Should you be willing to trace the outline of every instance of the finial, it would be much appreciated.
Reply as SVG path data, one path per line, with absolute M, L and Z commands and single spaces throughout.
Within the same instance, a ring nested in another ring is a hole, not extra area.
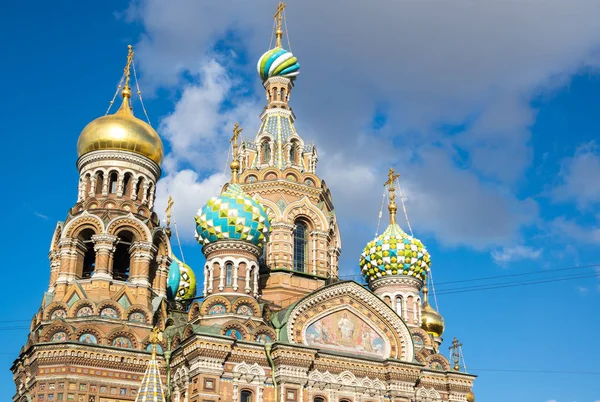
M 233 152 L 233 159 L 230 165 L 232 172 L 232 176 L 231 183 L 238 183 L 238 173 L 240 168 L 240 164 L 238 160 L 238 143 L 237 141 L 238 137 L 243 130 L 239 124 L 235 122 L 233 129 L 233 135 L 230 140 L 230 144 L 232 144 Z
M 395 202 L 395 189 L 394 185 L 396 180 L 401 174 L 395 174 L 395 170 L 391 167 L 388 174 L 388 180 L 384 183 L 384 187 L 388 185 L 389 195 L 389 204 L 388 208 L 390 215 L 390 224 L 396 224 L 396 218 L 397 206 Z
M 171 221 L 171 215 L 172 217 L 171 211 L 174 203 L 173 199 L 171 195 L 170 194 L 168 200 L 167 204 L 167 208 L 165 209 L 166 215 L 166 231 L 168 236 L 170 237 L 171 235 L 170 225 Z
M 423 305 L 428 304 L 428 287 L 427 287 L 425 282 L 422 289 L 423 295 Z
M 282 46 L 281 40 L 282 40 L 283 33 L 282 26 L 283 12 L 286 6 L 286 4 L 280 1 L 277 7 L 276 14 L 275 12 L 274 18 L 277 22 L 276 35 L 276 47 L 277 47 L 281 48 Z
M 128 54 L 127 61 L 126 65 L 124 69 L 125 83 L 121 94 L 124 99 L 131 97 L 130 78 L 131 74 L 131 65 L 133 61 L 134 54 L 133 50 L 132 45 L 128 45 Z
M 460 348 L 463 346 L 456 337 L 455 337 L 452 342 L 452 346 L 448 348 L 451 352 L 451 356 L 454 366 L 453 365 L 453 370 L 458 371 L 460 370 Z
M 162 334 L 159 329 L 158 327 L 154 327 L 149 337 L 149 340 L 152 345 L 152 359 L 156 358 L 156 345 L 163 339 Z

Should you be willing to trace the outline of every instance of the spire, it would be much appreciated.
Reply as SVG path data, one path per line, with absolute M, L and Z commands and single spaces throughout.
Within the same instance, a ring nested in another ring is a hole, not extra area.
M 156 326 L 150 336 L 150 341 L 152 345 L 152 354 L 149 362 L 136 398 L 134 402 L 165 402 L 165 397 L 164 395 L 159 366 L 156 357 L 156 350 L 157 344 L 162 338 L 162 334 Z
M 128 53 L 127 60 L 126 64 L 124 68 L 124 72 L 125 82 L 121 94 L 123 101 L 119 111 L 127 111 L 131 112 L 130 107 L 131 90 L 130 86 L 131 70 L 132 62 L 133 64 L 134 53 L 132 45 L 128 45 Z
M 282 44 L 281 42 L 283 34 L 282 26 L 283 14 L 286 4 L 280 1 L 277 8 L 274 18 L 276 21 L 276 47 L 278 48 L 282 48 Z
M 240 164 L 238 160 L 238 143 L 237 141 L 238 137 L 243 130 L 238 123 L 235 123 L 233 129 L 233 135 L 230 140 L 230 144 L 232 144 L 233 152 L 233 158 L 230 166 L 232 173 L 231 184 L 238 184 L 238 175 L 240 167 Z
M 395 202 L 395 189 L 394 185 L 396 180 L 401 174 L 395 174 L 395 170 L 391 167 L 388 174 L 388 180 L 384 183 L 384 187 L 388 185 L 389 197 L 389 203 L 388 208 L 390 216 L 390 224 L 392 225 L 396 224 L 396 218 L 397 206 Z

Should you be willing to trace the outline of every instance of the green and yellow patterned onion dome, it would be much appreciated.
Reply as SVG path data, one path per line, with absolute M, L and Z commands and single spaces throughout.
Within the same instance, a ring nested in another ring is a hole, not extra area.
M 195 218 L 196 224 L 196 238 L 200 244 L 205 245 L 224 239 L 231 239 L 247 241 L 261 248 L 268 239 L 270 228 L 268 216 L 263 206 L 255 199 L 245 194 L 238 184 L 230 184 L 220 196 L 211 198 L 199 211 Z
M 179 300 L 193 298 L 196 294 L 196 278 L 194 273 L 190 266 L 176 258 L 173 254 L 172 257 L 172 262 L 169 268 L 169 273 L 167 283 L 167 298 L 170 300 Z
M 271 77 L 277 76 L 295 79 L 299 73 L 300 66 L 295 56 L 291 52 L 280 47 L 277 47 L 264 53 L 257 62 L 257 70 L 262 80 L 265 81 Z
M 412 276 L 425 281 L 430 265 L 430 256 L 425 247 L 419 240 L 405 233 L 398 224 L 394 223 L 389 225 L 382 235 L 369 242 L 363 251 L 360 260 L 360 266 L 363 275 L 368 282 L 384 277 L 399 275 Z

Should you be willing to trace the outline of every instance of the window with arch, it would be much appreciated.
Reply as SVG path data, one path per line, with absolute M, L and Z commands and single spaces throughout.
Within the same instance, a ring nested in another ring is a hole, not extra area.
M 313 402 L 325 402 L 325 398 L 321 397 L 315 397 L 313 400 Z
M 115 248 L 113 259 L 113 268 L 112 272 L 114 280 L 128 281 L 130 272 L 130 267 L 131 257 L 129 251 L 134 238 L 133 234 L 126 230 L 119 232 L 118 236 L 119 240 Z
M 135 189 L 137 197 L 135 197 L 139 200 L 142 200 L 143 196 L 143 187 L 144 179 L 142 176 L 138 181 Z
M 301 220 L 296 220 L 294 228 L 294 265 L 293 270 L 300 272 L 307 272 L 308 264 L 308 226 L 305 222 Z
M 86 248 L 81 264 L 78 268 L 78 273 L 81 279 L 86 279 L 91 278 L 95 269 L 95 256 L 94 243 L 91 237 L 96 233 L 91 229 L 85 229 L 78 234 L 78 239 L 83 242 Z
M 402 296 L 396 296 L 395 302 L 396 306 L 396 311 L 399 316 L 402 316 L 403 300 Z
M 290 163 L 294 165 L 297 165 L 298 163 L 298 155 L 299 147 L 297 141 L 292 141 L 290 149 Z
M 114 172 L 114 171 L 110 173 L 109 178 L 109 193 L 112 194 L 116 194 L 117 192 L 117 186 L 118 176 L 117 172 Z
M 349 399 L 340 399 L 340 402 L 353 402 Z
M 123 195 L 126 196 L 130 196 L 131 194 L 132 178 L 132 174 L 130 173 L 125 173 L 124 177 L 123 186 Z
M 227 262 L 225 266 L 225 286 L 232 286 L 233 278 L 233 265 L 231 262 Z
M 261 147 L 262 163 L 269 163 L 271 158 L 271 148 L 270 143 L 267 139 L 261 143 Z
M 100 171 L 96 173 L 95 193 L 97 195 L 103 194 L 102 193 L 104 181 L 104 176 L 103 172 Z
M 242 390 L 240 394 L 240 402 L 252 402 L 252 392 L 249 390 Z

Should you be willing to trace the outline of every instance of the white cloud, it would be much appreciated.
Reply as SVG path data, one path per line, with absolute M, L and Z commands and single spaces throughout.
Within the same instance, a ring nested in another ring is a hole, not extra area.
M 581 209 L 587 209 L 599 203 L 600 201 L 600 184 L 597 179 L 600 175 L 600 150 L 594 141 L 579 147 L 576 151 L 574 156 L 566 159 L 563 163 L 559 174 L 561 181 L 560 185 L 555 188 L 553 192 L 554 199 L 558 201 L 572 201 Z
M 600 243 L 600 229 L 595 225 L 591 227 L 582 225 L 572 220 L 563 217 L 559 217 L 551 221 L 549 224 L 550 233 L 555 236 L 562 239 L 566 238 L 575 240 L 578 242 L 585 244 L 596 244 Z
M 172 211 L 174 223 L 175 221 L 181 238 L 183 242 L 190 242 L 194 240 L 194 234 L 195 226 L 194 217 L 199 209 L 212 197 L 218 195 L 227 178 L 223 173 L 217 173 L 205 178 L 200 178 L 198 174 L 191 170 L 183 170 L 166 176 L 161 179 L 157 188 L 156 211 L 163 220 L 169 194 L 173 197 L 174 203 Z
M 447 245 L 466 245 L 481 249 L 520 243 L 520 229 L 538 220 L 538 205 L 531 199 L 515 195 L 515 187 L 531 160 L 530 128 L 536 117 L 529 100 L 541 90 L 555 89 L 582 66 L 597 67 L 598 57 L 592 52 L 600 43 L 600 3 L 590 0 L 530 2 L 479 1 L 429 2 L 390 1 L 360 2 L 307 0 L 289 5 L 288 20 L 293 49 L 303 67 L 291 101 L 298 117 L 297 130 L 307 140 L 315 140 L 320 152 L 320 174 L 331 187 L 340 219 L 358 219 L 374 226 L 380 204 L 383 178 L 390 164 L 402 171 L 410 217 L 416 233 L 431 233 Z M 230 122 L 246 118 L 246 134 L 252 136 L 260 106 L 246 96 L 231 96 L 238 83 L 226 61 L 203 61 L 228 31 L 235 31 L 235 45 L 252 56 L 248 64 L 233 56 L 229 63 L 241 63 L 249 74 L 253 69 L 253 60 L 267 48 L 273 4 L 269 1 L 241 2 L 216 2 L 143 0 L 128 13 L 143 23 L 146 32 L 137 47 L 145 80 L 156 86 L 184 87 L 173 114 L 163 122 L 163 131 L 176 151 L 167 158 L 165 170 L 174 172 L 183 160 L 202 172 L 224 159 Z M 386 125 L 374 134 L 369 127 L 375 110 L 381 108 L 386 117 Z M 455 134 L 448 136 L 440 126 L 453 125 Z M 250 87 L 261 92 L 257 78 Z M 233 109 L 223 110 L 223 103 L 233 104 Z M 193 79 L 182 78 L 183 71 Z
M 536 249 L 526 246 L 519 245 L 511 247 L 505 247 L 499 250 L 494 250 L 491 254 L 493 259 L 498 263 L 503 264 L 516 261 L 525 260 L 536 260 L 540 257 L 542 253 L 542 249 Z

